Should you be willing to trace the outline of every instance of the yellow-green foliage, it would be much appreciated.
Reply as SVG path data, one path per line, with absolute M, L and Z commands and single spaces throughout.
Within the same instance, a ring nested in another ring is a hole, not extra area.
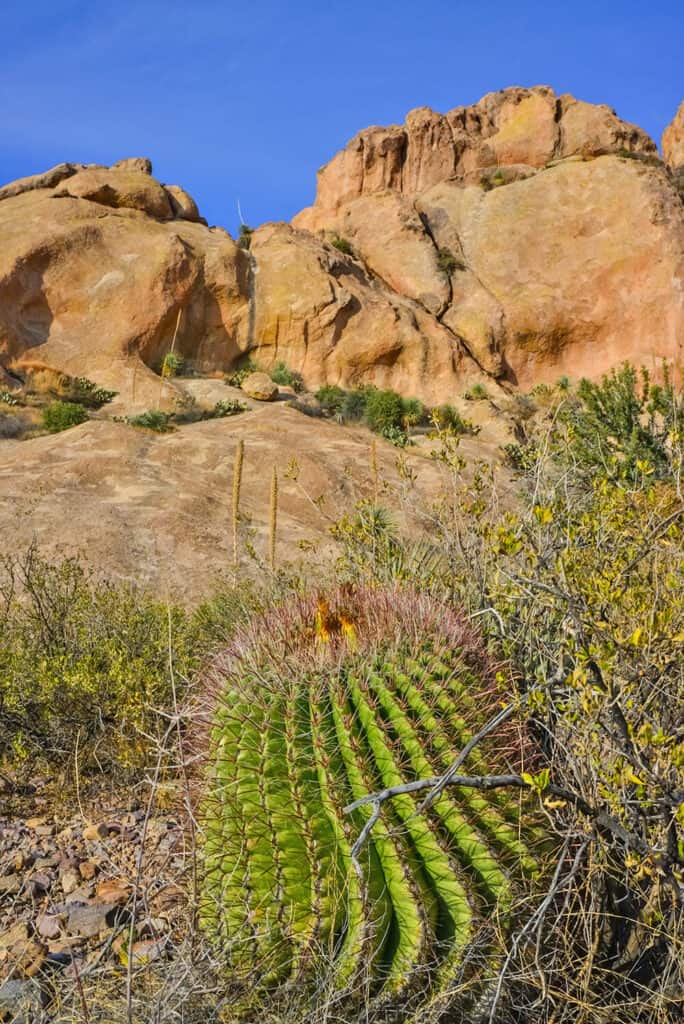
M 373 809 L 367 805 L 348 815 L 343 808 L 374 790 L 442 773 L 503 696 L 476 632 L 448 606 L 413 592 L 388 589 L 336 593 L 330 600 L 298 599 L 254 622 L 214 664 L 210 677 L 216 707 L 209 732 L 205 790 L 200 817 L 205 838 L 202 919 L 206 931 L 223 947 L 236 974 L 259 990 L 291 981 L 318 985 L 322 977 L 349 994 L 399 996 L 402 1016 L 449 981 L 484 921 L 495 919 L 503 930 L 515 885 L 538 868 L 529 845 L 535 838 L 532 813 L 521 823 L 519 801 L 503 794 L 480 796 L 467 789 L 440 796 L 426 815 L 417 815 L 418 801 L 408 793 L 389 803 L 354 864 L 351 848 Z M 501 746 L 512 743 L 519 759 L 527 752 L 514 733 L 483 744 L 465 766 L 475 771 L 501 763 Z M 494 956 L 492 937 L 478 956 Z
M 31 550 L 25 558 L 3 562 L 0 613 L 0 744 L 5 762 L 26 759 L 70 769 L 69 758 L 79 751 L 81 771 L 115 765 L 131 769 L 145 763 L 151 744 L 166 726 L 158 711 L 172 707 L 169 651 L 173 656 L 180 695 L 194 660 L 195 625 L 183 610 L 168 606 L 131 586 L 103 581 L 72 559 L 52 566 Z

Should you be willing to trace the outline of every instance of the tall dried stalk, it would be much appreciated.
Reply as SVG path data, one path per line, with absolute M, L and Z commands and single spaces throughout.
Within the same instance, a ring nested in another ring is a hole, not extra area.
M 269 562 L 272 571 L 275 571 L 276 540 L 277 528 L 278 485 L 277 469 L 274 466 L 272 475 L 270 501 L 269 543 Z
M 233 561 L 235 570 L 237 571 L 238 563 L 238 535 L 239 513 L 244 455 L 244 440 L 240 439 L 237 446 L 236 457 L 234 467 L 232 501 L 232 523 L 233 545 Z
M 173 354 L 175 349 L 175 345 L 181 321 L 183 309 L 182 306 L 179 310 L 172 340 L 171 347 L 168 354 Z M 160 385 L 158 407 L 161 409 L 164 381 L 169 375 L 166 368 L 165 362 L 163 361 L 160 376 Z

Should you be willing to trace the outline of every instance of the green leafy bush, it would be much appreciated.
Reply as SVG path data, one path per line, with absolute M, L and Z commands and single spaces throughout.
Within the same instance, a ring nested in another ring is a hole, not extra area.
M 401 429 L 403 425 L 403 405 L 402 398 L 395 392 L 373 388 L 365 391 L 364 419 L 371 430 L 380 433 L 389 428 Z
M 94 382 L 85 377 L 69 378 L 66 387 L 66 397 L 71 401 L 81 404 L 89 408 L 97 409 L 108 403 L 116 396 L 117 392 L 98 387 Z
M 463 419 L 458 411 L 452 406 L 448 404 L 444 404 L 434 408 L 431 412 L 431 417 L 432 421 L 438 430 L 450 432 L 454 434 L 464 434 L 474 432 L 474 428 L 470 422 Z
M 231 386 L 240 388 L 246 377 L 255 372 L 260 372 L 260 367 L 249 357 L 243 357 L 227 377 L 227 383 Z
M 160 369 L 160 373 L 163 378 L 166 378 L 178 376 L 182 371 L 184 366 L 184 360 L 182 356 L 175 352 L 169 351 L 164 356 L 161 362 Z
M 639 372 L 632 366 L 626 364 L 596 382 L 583 379 L 578 385 L 576 394 L 560 405 L 558 413 L 559 430 L 555 433 L 557 454 L 573 464 L 580 472 L 601 470 L 613 478 L 634 480 L 645 471 L 661 478 L 670 474 L 674 452 L 678 451 L 676 438 L 680 436 L 684 419 L 684 394 L 676 389 L 665 365 L 663 384 L 654 384 L 645 368 Z
M 253 230 L 255 230 L 247 225 L 247 224 L 243 223 L 240 225 L 237 243 L 238 247 L 244 250 L 249 250 L 251 245 Z
M 341 414 L 343 420 L 352 422 L 360 420 L 364 417 L 365 413 L 368 394 L 371 389 L 364 387 L 357 388 L 347 393 L 342 407 Z
M 183 610 L 168 606 L 135 587 L 104 580 L 72 558 L 57 564 L 49 564 L 33 548 L 23 557 L 2 559 L 0 567 L 0 748 L 5 764 L 53 765 L 72 772 L 74 753 L 80 754 L 79 771 L 111 767 L 132 768 L 144 765 L 155 740 L 167 726 L 159 711 L 173 706 L 168 649 L 173 651 L 177 685 L 181 692 L 193 662 L 191 621 Z
M 57 433 L 83 423 L 88 420 L 88 414 L 85 408 L 80 404 L 72 402 L 54 401 L 42 409 L 42 425 L 49 433 Z
M 343 389 L 335 385 L 322 387 L 315 393 L 315 397 L 320 404 L 323 411 L 327 414 L 334 417 L 338 417 L 342 415 L 347 395 Z
M 292 387 L 296 393 L 301 393 L 304 389 L 303 377 L 297 372 L 289 370 L 284 362 L 280 360 L 270 372 L 270 376 L 274 383 L 284 386 Z
M 172 414 L 158 410 L 148 410 L 136 415 L 125 418 L 125 422 L 132 426 L 151 430 L 160 433 L 170 432 L 173 428 L 171 422 L 172 418 Z
M 229 400 L 221 400 L 215 404 L 208 418 L 223 418 L 239 414 L 246 411 L 248 407 L 242 402 L 238 400 Z
M 412 399 L 402 399 L 402 419 L 404 426 L 408 428 L 419 425 L 428 421 L 428 414 L 426 408 L 420 400 L 414 398 Z
M 336 234 L 331 240 L 331 245 L 339 251 L 346 255 L 353 256 L 354 254 L 354 248 L 348 240 Z
M 464 399 L 471 401 L 479 401 L 487 399 L 489 396 L 486 387 L 480 383 L 475 383 L 463 395 Z
M 381 436 L 397 447 L 401 448 L 405 448 L 413 444 L 408 434 L 404 428 L 393 426 L 385 427 L 381 432 Z

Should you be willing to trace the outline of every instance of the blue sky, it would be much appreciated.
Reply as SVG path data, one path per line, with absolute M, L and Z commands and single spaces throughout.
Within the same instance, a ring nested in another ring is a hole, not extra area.
M 314 199 L 315 172 L 362 126 L 402 122 L 407 110 L 423 104 L 443 112 L 507 85 L 547 84 L 586 100 L 610 104 L 622 117 L 642 125 L 657 141 L 684 96 L 684 5 L 680 2 L 548 2 L 474 3 L 456 0 L 312 2 L 235 2 L 231 0 L 119 0 L 115 4 L 96 0 L 4 1 L 0 45 L 0 180 L 5 181 L 45 169 L 63 160 L 108 163 L 129 155 L 151 156 L 158 179 L 183 185 L 194 195 L 208 221 L 236 230 L 238 199 L 247 223 L 289 218 Z

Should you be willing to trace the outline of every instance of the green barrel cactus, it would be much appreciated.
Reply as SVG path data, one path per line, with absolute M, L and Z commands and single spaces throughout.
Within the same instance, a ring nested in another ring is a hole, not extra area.
M 519 882 L 537 872 L 535 812 L 518 793 L 448 788 L 425 813 L 416 814 L 419 800 L 408 794 L 389 800 L 356 859 L 352 848 L 373 810 L 368 804 L 346 814 L 348 805 L 374 791 L 442 773 L 504 697 L 478 634 L 461 614 L 428 597 L 409 590 L 359 590 L 334 593 L 327 601 L 303 598 L 252 623 L 211 668 L 212 715 L 206 736 L 207 750 L 200 816 L 204 838 L 201 918 L 205 931 L 224 950 L 236 979 L 260 992 L 319 985 L 323 976 L 333 991 L 362 994 L 377 1006 L 399 1001 L 406 1008 L 437 999 L 458 978 L 496 960 L 495 935 L 504 933 L 512 897 Z M 470 774 L 497 771 L 515 746 L 521 757 L 519 733 L 509 725 L 505 732 L 476 747 L 463 766 Z

